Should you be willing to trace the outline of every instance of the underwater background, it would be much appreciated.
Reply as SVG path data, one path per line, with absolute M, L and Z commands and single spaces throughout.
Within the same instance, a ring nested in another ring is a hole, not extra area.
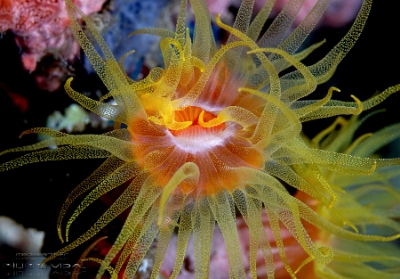
M 66 35 L 65 43 L 70 45 L 55 51 L 53 45 L 43 46 L 43 53 L 28 63 L 23 58 L 28 46 L 19 40 L 18 32 L 11 29 L 4 20 L 0 20 L 0 117 L 2 125 L 0 135 L 0 151 L 15 147 L 34 143 L 38 140 L 34 134 L 18 138 L 21 132 L 30 128 L 49 125 L 70 133 L 103 133 L 113 129 L 113 124 L 73 106 L 74 101 L 68 97 L 63 88 L 66 78 L 70 76 L 81 76 L 80 81 L 73 84 L 75 89 L 94 99 L 106 94 L 106 90 L 82 53 L 74 56 L 68 51 L 74 48 L 73 38 Z M 28 165 L 21 168 L 0 174 L 0 216 L 5 216 L 26 227 L 45 232 L 42 252 L 54 253 L 62 247 L 56 233 L 56 221 L 61 206 L 68 194 L 100 165 L 103 160 L 94 159 L 40 163 Z M 333 98 L 350 101 L 350 93 L 363 100 L 378 92 L 400 82 L 400 43 L 398 39 L 400 24 L 398 13 L 400 3 L 376 0 L 373 4 L 366 26 L 357 43 L 339 66 L 334 76 L 326 83 L 318 87 L 311 97 L 321 99 L 332 85 L 341 89 Z M 152 36 L 136 36 L 125 40 L 128 34 L 136 29 L 154 26 L 174 27 L 179 1 L 169 0 L 146 1 L 132 0 L 110 0 L 101 5 L 96 3 L 100 8 L 90 10 L 102 33 L 117 59 L 130 49 L 136 49 L 135 53 L 124 65 L 132 78 L 147 76 L 149 69 L 163 62 L 158 50 L 158 40 Z M 303 62 L 308 66 L 319 60 L 343 37 L 353 23 L 351 19 L 347 24 L 336 26 L 326 24 L 318 27 L 306 41 L 304 46 L 326 39 L 326 43 Z M 373 116 L 358 130 L 355 136 L 375 131 L 387 125 L 400 122 L 399 102 L 400 94 L 396 93 L 373 110 L 384 110 Z M 0 238 L 0 278 L 10 278 L 19 274 L 20 278 L 35 278 L 17 268 L 10 271 L 5 263 L 18 262 L 14 255 L 30 245 L 17 240 L 14 247 Z M 112 201 L 105 198 L 86 211 L 76 220 L 75 228 L 81 228 L 71 231 L 71 239 L 78 237 L 87 227 L 87 219 L 99 212 L 103 212 Z M 334 121 L 333 117 L 303 124 L 303 132 L 311 138 Z M 400 142 L 396 141 L 379 152 L 385 157 L 400 157 Z M 123 221 L 117 217 L 103 233 L 112 237 L 117 235 Z M 223 5 L 226 18 L 233 18 L 238 8 L 237 0 Z M 51 278 L 68 278 L 69 267 L 62 270 L 53 267 Z M 79 247 L 68 255 L 67 263 L 74 263 L 85 247 Z M 227 34 L 215 27 L 218 42 L 224 42 Z M 17 157 L 11 153 L 0 158 L 1 163 Z M 9 2 L 0 0 L 0 16 Z M 8 221 L 0 224 L 0 232 L 6 231 L 6 227 Z M 66 117 L 69 111 L 71 118 Z

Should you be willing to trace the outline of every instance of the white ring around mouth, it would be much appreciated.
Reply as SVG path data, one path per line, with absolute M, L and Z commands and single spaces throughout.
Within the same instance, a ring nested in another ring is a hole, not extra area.
M 227 122 L 224 130 L 217 131 L 212 129 L 208 130 L 203 128 L 201 129 L 191 129 L 193 130 L 186 133 L 178 135 L 173 135 L 170 131 L 166 131 L 168 136 L 175 146 L 179 148 L 188 153 L 195 154 L 199 152 L 203 152 L 224 144 L 226 140 L 234 134 L 233 125 L 229 125 Z

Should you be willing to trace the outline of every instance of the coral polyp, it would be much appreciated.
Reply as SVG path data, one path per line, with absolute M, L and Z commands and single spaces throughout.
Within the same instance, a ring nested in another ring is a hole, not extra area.
M 399 189 L 394 183 L 394 178 L 398 178 L 400 171 L 398 166 L 377 169 L 372 175 L 360 177 L 324 171 L 324 175 L 331 184 L 337 186 L 338 201 L 335 208 L 339 214 L 334 214 L 323 205 L 303 193 L 299 192 L 294 196 L 303 201 L 315 210 L 319 215 L 333 223 L 345 227 L 351 223 L 358 230 L 364 234 L 378 234 L 383 235 L 388 232 L 400 233 L 399 213 L 399 204 L 400 200 Z M 313 233 L 313 239 L 332 248 L 334 255 L 332 262 L 326 265 L 314 263 L 308 274 L 309 278 L 373 278 L 377 276 L 385 278 L 397 278 L 399 273 L 400 251 L 397 243 L 363 242 L 339 237 L 334 234 L 314 229 L 308 231 Z M 392 124 L 374 133 L 367 133 L 360 136 L 355 141 L 351 141 L 360 125 L 370 121 L 371 114 L 361 119 L 354 115 L 349 120 L 339 117 L 326 129 L 313 138 L 310 142 L 314 147 L 363 157 L 374 156 L 377 150 L 399 137 L 399 124 Z M 346 218 L 347 223 L 343 223 L 339 216 Z
M 46 260 L 47 262 L 91 239 L 111 221 L 129 208 L 129 213 L 117 238 L 100 265 L 97 278 L 101 278 L 107 270 L 116 279 L 123 270 L 122 278 L 133 278 L 154 239 L 158 237 L 158 246 L 151 278 L 157 277 L 174 231 L 177 230 L 177 253 L 171 278 L 177 278 L 183 263 L 189 238 L 194 237 L 196 278 L 209 278 L 210 254 L 214 229 L 218 224 L 225 241 L 229 263 L 229 278 L 246 278 L 236 224 L 236 209 L 243 217 L 249 229 L 250 245 L 248 256 L 251 276 L 257 278 L 257 252 L 262 252 L 268 278 L 274 278 L 275 266 L 270 242 L 274 239 L 282 263 L 288 275 L 293 279 L 305 263 L 294 266 L 287 257 L 281 231 L 283 227 L 299 244 L 310 259 L 322 266 L 334 259 L 331 247 L 314 243 L 304 226 L 303 221 L 342 237 L 359 241 L 391 241 L 400 235 L 372 235 L 361 233 L 334 208 L 338 197 L 336 190 L 323 175 L 323 170 L 354 175 L 368 175 L 380 167 L 400 164 L 400 159 L 363 158 L 347 154 L 310 147 L 301 136 L 302 122 L 339 115 L 356 115 L 375 106 L 400 89 L 400 85 L 396 85 L 365 101 L 353 96 L 354 102 L 331 100 L 333 92 L 339 90 L 332 87 L 321 100 L 302 100 L 331 77 L 340 62 L 356 42 L 365 24 L 372 4 L 372 0 L 365 0 L 353 25 L 343 39 L 316 64 L 307 67 L 301 61 L 323 43 L 318 43 L 296 53 L 330 3 L 325 0 L 318 1 L 308 15 L 287 38 L 286 35 L 303 1 L 291 1 L 263 34 L 263 28 L 275 1 L 268 1 L 252 21 L 253 0 L 243 0 L 232 28 L 216 16 L 216 24 L 231 35 L 225 45 L 217 47 L 210 23 L 211 19 L 204 0 L 190 0 L 196 22 L 193 40 L 186 25 L 187 1 L 182 0 L 175 31 L 153 28 L 132 32 L 133 37 L 146 32 L 161 37 L 160 46 L 165 66 L 152 69 L 146 77 L 139 81 L 131 80 L 124 72 L 123 65 L 124 55 L 118 63 L 93 23 L 70 0 L 66 0 L 71 26 L 83 50 L 109 92 L 98 101 L 89 98 L 73 89 L 72 77 L 64 84 L 67 94 L 85 108 L 115 122 L 115 130 L 102 135 L 70 135 L 45 128 L 35 128 L 23 133 L 44 133 L 53 138 L 33 145 L 9 150 L 2 153 L 26 151 L 35 151 L 0 166 L 1 171 L 12 169 L 28 163 L 75 159 L 107 158 L 103 164 L 71 193 L 62 207 L 58 221 L 59 239 L 68 241 L 69 230 L 78 216 L 96 200 L 124 183 L 129 183 L 124 191 L 90 229 Z M 287 191 L 283 182 L 307 194 L 323 204 L 344 223 L 349 224 L 350 228 L 329 222 Z M 101 54 L 90 41 L 77 21 L 77 14 L 85 21 L 86 27 L 98 44 Z M 64 219 L 73 202 L 88 192 L 80 205 L 74 210 L 64 229 Z M 267 233 L 260 219 L 265 210 L 271 230 Z M 55 144 L 58 148 L 54 150 L 44 149 Z M 291 67 L 295 69 L 285 74 L 281 73 Z M 113 97 L 115 104 L 104 102 Z

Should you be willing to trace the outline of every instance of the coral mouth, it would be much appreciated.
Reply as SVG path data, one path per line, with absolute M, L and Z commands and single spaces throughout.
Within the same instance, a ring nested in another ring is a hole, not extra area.
M 184 109 L 180 111 L 175 111 L 175 120 L 178 122 L 183 122 L 190 121 L 192 122 L 191 126 L 181 130 L 171 130 L 171 133 L 176 136 L 181 135 L 190 130 L 196 130 L 200 131 L 199 127 L 206 131 L 211 132 L 217 132 L 225 130 L 225 124 L 223 123 L 219 125 L 211 127 L 204 127 L 200 125 L 200 121 L 199 119 L 202 112 L 203 112 L 203 121 L 207 122 L 217 117 L 217 116 L 210 112 L 202 109 L 202 108 L 194 106 L 189 106 Z
M 175 112 L 175 120 L 179 122 L 191 121 L 193 123 L 188 127 L 181 130 L 169 130 L 170 133 L 175 143 L 183 149 L 192 153 L 220 145 L 222 144 L 229 133 L 226 129 L 226 123 L 211 127 L 204 127 L 199 124 L 199 117 L 203 111 L 203 120 L 207 122 L 217 117 L 216 115 L 199 107 L 189 106 L 183 110 Z

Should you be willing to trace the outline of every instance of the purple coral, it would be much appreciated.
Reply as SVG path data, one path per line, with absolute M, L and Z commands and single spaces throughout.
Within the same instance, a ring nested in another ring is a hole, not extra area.
M 362 0 L 331 0 L 330 4 L 322 17 L 319 24 L 334 28 L 341 27 L 353 21 L 355 17 L 361 6 Z M 306 16 L 307 16 L 318 0 L 305 0 L 304 3 L 297 16 L 295 22 L 297 24 L 303 21 Z M 275 11 L 278 12 L 283 9 L 290 0 L 278 0 L 274 8 Z M 256 1 L 255 9 L 261 9 L 266 0 Z

